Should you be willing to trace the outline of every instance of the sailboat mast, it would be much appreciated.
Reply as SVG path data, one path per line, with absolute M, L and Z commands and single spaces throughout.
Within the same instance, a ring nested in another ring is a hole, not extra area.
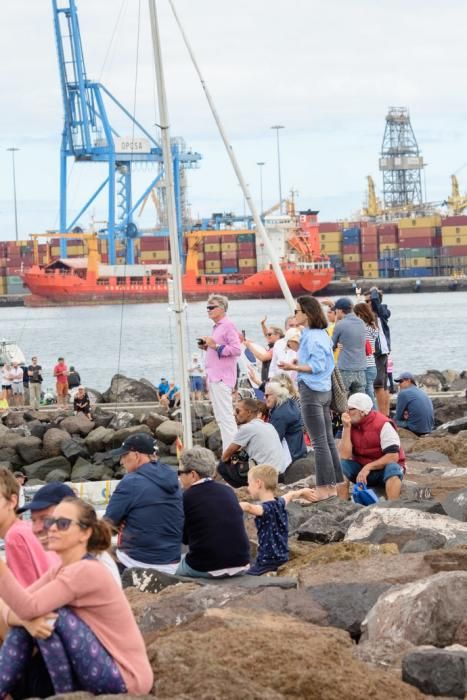
M 177 226 L 173 169 L 168 111 L 159 32 L 156 4 L 156 0 L 148 0 L 157 88 L 162 147 L 165 175 L 167 211 L 172 269 L 174 297 L 174 309 L 176 321 L 176 329 L 177 347 L 179 355 L 180 381 L 180 398 L 181 402 L 184 448 L 192 448 L 192 431 L 190 397 L 188 385 L 188 345 L 186 333 L 186 314 L 182 290 L 182 274 Z
M 186 34 L 176 11 L 173 0 L 168 0 L 184 42 L 199 78 L 215 121 L 243 193 L 251 213 L 256 226 L 256 231 L 260 233 L 272 264 L 273 269 L 280 286 L 285 299 L 293 313 L 295 305 L 293 298 L 271 242 L 268 236 L 242 173 L 234 151 L 232 145 L 229 141 L 225 130 L 195 56 Z

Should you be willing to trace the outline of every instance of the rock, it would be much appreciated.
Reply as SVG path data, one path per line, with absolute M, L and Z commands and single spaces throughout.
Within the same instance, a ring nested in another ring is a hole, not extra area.
M 114 432 L 110 439 L 106 439 L 105 444 L 108 450 L 109 447 L 116 448 L 121 446 L 121 445 L 130 435 L 138 433 L 143 433 L 151 435 L 150 429 L 145 425 L 135 425 L 135 426 L 124 428 Z
M 390 584 L 382 583 L 341 583 L 337 582 L 318 586 L 309 587 L 305 589 L 310 598 L 326 610 L 330 625 L 346 630 L 357 642 L 361 633 L 361 624 L 369 611 L 376 602 L 380 595 L 390 588 Z
M 110 388 L 102 394 L 102 401 L 108 403 L 157 402 L 157 393 L 155 389 L 145 383 L 125 376 L 121 374 L 117 374 L 112 377 Z
M 48 427 L 46 423 L 43 423 L 38 420 L 35 420 L 28 423 L 28 428 L 30 432 L 31 436 L 39 438 L 41 441 Z
M 437 431 L 446 431 L 451 434 L 456 434 L 463 430 L 467 430 L 467 415 L 448 422 L 441 425 L 437 429 Z
M 147 415 L 146 415 L 143 421 L 144 424 L 147 425 L 153 434 L 155 434 L 156 429 L 164 422 L 168 420 L 167 416 L 155 412 L 151 412 Z
M 402 660 L 402 680 L 416 687 L 426 694 L 437 696 L 446 696 L 460 698 L 464 698 L 467 688 L 467 649 L 460 647 L 453 646 L 445 649 L 438 649 L 434 647 L 424 647 L 410 651 Z
M 464 391 L 464 394 L 467 387 L 467 370 L 463 370 L 451 383 L 451 387 L 450 387 L 452 391 Z
M 64 430 L 57 428 L 50 428 L 45 434 L 43 440 L 43 448 L 44 454 L 48 457 L 53 457 L 61 454 L 61 446 L 64 440 L 69 440 L 70 436 L 69 433 Z
M 423 389 L 428 393 L 438 393 L 449 390 L 449 386 L 443 373 L 437 370 L 429 370 L 421 375 L 416 376 L 418 386 Z
M 103 463 L 97 464 L 93 464 L 79 456 L 73 468 L 71 474 L 71 481 L 97 481 L 104 480 L 109 474 L 109 468 Z M 110 469 L 110 475 L 113 473 Z
M 302 571 L 327 565 L 336 562 L 352 561 L 385 555 L 398 555 L 398 547 L 394 544 L 376 545 L 345 542 L 341 542 L 323 545 L 313 545 L 291 540 L 289 544 L 290 560 L 278 569 L 278 576 L 299 576 Z M 431 572 L 427 566 L 426 571 Z
M 461 546 L 453 548 L 447 549 L 441 551 L 429 552 L 424 555 L 424 559 L 435 573 L 442 571 L 467 571 L 467 546 Z
M 276 587 L 286 589 L 297 589 L 297 579 L 275 576 L 250 576 L 246 575 L 231 577 L 227 580 L 223 578 L 191 578 L 162 572 L 152 569 L 132 568 L 125 570 L 122 576 L 122 584 L 124 588 L 133 586 L 145 592 L 157 593 L 169 587 L 177 586 L 183 583 L 194 583 L 198 586 L 207 587 L 205 586 L 224 588 L 226 585 L 250 590 L 266 587 Z
M 285 472 L 284 477 L 284 484 L 291 484 L 315 474 L 315 462 L 314 455 L 311 451 L 306 457 L 296 460 L 291 464 L 289 466 Z
M 107 427 L 110 422 L 115 414 L 110 411 L 105 411 L 98 407 L 95 407 L 92 412 L 92 416 L 95 428 L 100 427 Z
M 416 452 L 410 453 L 407 457 L 412 460 L 436 464 L 453 466 L 448 456 L 439 451 L 433 450 L 424 450 L 426 451 Z
M 23 461 L 14 448 L 10 447 L 0 448 L 0 462 L 4 462 L 10 465 L 10 468 L 14 469 L 14 468 L 23 464 Z
M 401 549 L 406 543 L 420 539 L 420 530 L 429 531 L 444 538 L 446 544 L 453 546 L 457 544 L 467 543 L 467 525 L 446 516 L 402 508 L 389 508 L 371 507 L 358 514 L 348 529 L 345 539 L 352 541 L 366 541 L 378 544 L 389 542 L 395 542 Z M 428 535 L 425 531 L 421 537 Z
M 89 458 L 89 451 L 85 443 L 83 438 L 77 437 L 66 439 L 61 443 L 61 451 L 64 456 L 68 459 L 72 461 L 79 457 Z
M 435 418 L 435 425 L 438 426 L 461 417 L 465 415 L 467 411 L 467 402 L 465 398 L 451 398 L 447 399 L 434 397 L 432 401 L 433 403 Z
M 324 544 L 343 540 L 346 532 L 346 528 L 327 513 L 323 512 L 316 512 L 305 522 L 298 527 L 298 539 Z
M 16 449 L 16 445 L 24 438 L 24 434 L 12 430 L 8 430 L 8 431 L 0 436 L 0 448 L 9 448 Z
M 156 436 L 158 440 L 160 440 L 166 444 L 171 444 L 175 441 L 177 437 L 181 438 L 183 435 L 183 427 L 181 423 L 169 420 L 167 420 L 160 424 L 156 429 Z
M 116 431 L 134 426 L 139 423 L 138 419 L 131 413 L 126 411 L 118 411 L 120 412 L 114 413 L 107 427 Z
M 70 435 L 74 435 L 78 434 L 82 436 L 88 435 L 95 427 L 93 421 L 89 420 L 83 413 L 78 413 L 77 415 L 71 416 L 66 418 L 60 422 L 60 429 L 67 431 Z
M 71 466 L 68 460 L 61 455 L 60 456 L 52 457 L 38 461 L 29 465 L 25 465 L 23 469 L 29 479 L 39 479 L 44 481 L 49 472 L 54 469 L 62 469 L 70 474 L 71 474 Z
M 451 517 L 464 522 L 467 522 L 467 488 L 452 493 L 447 496 L 443 503 L 445 509 L 448 515 Z
M 217 431 L 220 433 L 219 428 L 215 420 L 212 420 L 212 421 L 204 425 L 202 429 L 201 429 L 203 434 L 207 440 L 211 435 Z
M 467 601 L 467 571 L 454 572 L 442 572 L 421 580 L 393 588 L 381 596 L 368 614 L 362 626 L 364 638 L 371 641 L 388 638 L 395 640 L 404 639 L 416 645 L 430 644 L 443 647 L 453 643 L 454 636 L 460 623 L 464 618 Z
M 42 441 L 37 437 L 30 436 L 20 439 L 16 444 L 16 450 L 24 462 L 28 464 L 41 460 L 44 456 L 44 453 L 42 449 Z
M 431 498 L 426 500 L 419 500 L 403 499 L 388 501 L 380 501 L 373 507 L 382 508 L 406 508 L 428 513 L 434 513 L 442 515 L 447 515 L 447 514 L 442 504 L 436 500 Z
M 70 470 L 60 469 L 52 469 L 45 477 L 45 483 L 54 482 L 65 482 L 70 480 Z
M 410 651 L 416 647 L 408 641 L 397 641 L 385 639 L 375 642 L 364 641 L 360 638 L 359 642 L 354 649 L 354 657 L 374 667 L 379 668 L 393 672 L 399 677 L 401 676 L 401 669 L 403 657 Z
M 402 698 L 406 700 L 421 698 L 420 692 L 392 675 L 370 668 L 352 657 L 353 646 L 347 634 L 341 630 L 320 627 L 282 614 L 259 611 L 252 615 L 250 611 L 220 607 L 206 610 L 190 621 L 155 634 L 149 648 L 149 655 L 157 680 L 157 696 L 159 700 L 217 698 L 224 700 L 237 700 L 242 697 L 251 700 L 281 700 L 294 697 L 309 700 L 335 700 L 340 697 L 348 700 Z M 174 659 L 180 672 L 174 673 Z M 258 654 L 266 662 L 260 662 Z
M 103 402 L 103 397 L 102 393 L 95 389 L 90 387 L 86 386 L 86 392 L 88 395 L 90 399 L 91 403 L 91 405 L 99 404 Z
M 302 506 L 297 502 L 292 501 L 287 504 L 287 508 L 289 529 L 289 536 L 296 533 L 299 527 L 304 523 L 310 518 L 310 513 L 309 509 Z
M 114 432 L 113 430 L 101 426 L 96 428 L 87 435 L 85 439 L 85 444 L 91 454 L 97 452 L 101 452 L 106 451 L 106 446 L 113 436 Z
M 217 458 L 220 458 L 222 453 L 222 440 L 220 430 L 218 430 L 211 434 L 207 440 L 207 447 L 215 454 Z
M 4 424 L 7 428 L 12 428 L 21 427 L 24 423 L 23 412 L 19 411 L 12 411 L 3 416 L 2 420 Z

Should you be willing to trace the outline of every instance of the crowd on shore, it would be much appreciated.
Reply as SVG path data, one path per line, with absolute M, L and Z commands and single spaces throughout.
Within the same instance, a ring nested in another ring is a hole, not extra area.
M 278 570 L 289 558 L 287 503 L 301 498 L 312 504 L 329 499 L 348 499 L 350 483 L 385 487 L 387 499 L 399 498 L 406 460 L 397 429 L 402 424 L 421 436 L 433 428 L 432 404 L 408 371 L 394 378 L 400 389 L 394 418 L 390 417 L 387 363 L 390 350 L 389 311 L 378 289 L 370 289 L 356 305 L 348 297 L 322 303 L 308 294 L 297 298 L 294 316 L 287 317 L 284 328 L 261 321 L 266 348 L 245 337 L 227 315 L 229 301 L 222 295 L 210 295 L 206 311 L 213 328 L 197 342 L 204 359 L 193 356 L 191 391 L 201 399 L 206 385 L 223 442 L 220 461 L 204 446 L 182 451 L 178 471 L 160 461 L 155 439 L 146 433 L 133 433 L 111 455 L 119 459 L 125 474 L 113 492 L 102 519 L 65 484 L 50 482 L 38 490 L 30 503 L 20 505 L 20 483 L 10 471 L 0 468 L 0 536 L 5 542 L 6 561 L 0 564 L 0 697 L 39 697 L 82 689 L 95 694 L 114 693 L 146 694 L 152 690 L 153 676 L 142 638 L 122 590 L 120 576 L 128 568 L 143 568 L 194 579 L 212 579 L 261 575 Z M 298 463 L 306 466 L 312 450 L 316 485 L 276 494 L 277 486 Z M 69 371 L 61 357 L 54 370 L 63 400 L 68 397 Z M 176 406 L 178 386 L 165 380 L 160 403 L 171 409 Z M 254 515 L 258 544 L 252 561 L 244 514 Z M 28 372 L 29 380 L 41 378 L 41 368 L 34 357 Z M 249 497 L 240 501 L 234 489 L 246 486 Z M 111 532 L 118 532 L 118 542 L 111 556 Z M 241 354 L 244 364 L 240 378 L 238 367 Z M 262 362 L 258 372 L 255 360 Z

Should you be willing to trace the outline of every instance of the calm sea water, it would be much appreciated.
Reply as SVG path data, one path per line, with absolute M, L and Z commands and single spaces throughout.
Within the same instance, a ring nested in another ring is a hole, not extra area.
M 69 365 L 74 365 L 80 373 L 83 383 L 100 390 L 108 388 L 112 375 L 119 372 L 135 378 L 144 377 L 158 384 L 161 375 L 178 377 L 178 356 L 175 346 L 175 327 L 174 314 L 163 304 L 121 306 L 110 306 L 46 308 L 41 309 L 11 308 L 0 310 L 0 336 L 17 341 L 28 359 L 35 353 L 44 369 L 44 387 L 53 386 L 52 369 L 58 355 L 63 355 Z M 467 292 L 447 292 L 430 294 L 388 294 L 385 299 L 392 312 L 391 327 L 395 372 L 407 370 L 419 373 L 429 368 L 467 370 Z M 262 337 L 259 321 L 266 314 L 270 323 L 283 325 L 289 309 L 283 300 L 231 301 L 229 314 L 240 330 L 244 329 L 249 337 L 261 343 Z M 187 312 L 187 327 L 191 350 L 196 351 L 196 337 L 209 333 L 211 325 L 207 317 L 204 303 L 190 303 Z

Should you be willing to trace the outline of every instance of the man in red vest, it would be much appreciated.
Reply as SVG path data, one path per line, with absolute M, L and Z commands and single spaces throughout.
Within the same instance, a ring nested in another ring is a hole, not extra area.
M 400 438 L 391 420 L 380 412 L 373 410 L 372 401 L 368 395 L 361 393 L 356 393 L 348 398 L 348 411 L 342 414 L 343 432 L 339 447 L 342 469 L 347 480 L 339 490 L 339 495 L 347 500 L 349 482 L 366 484 L 371 487 L 384 485 L 388 501 L 400 498 L 401 484 L 405 471 L 405 455 L 400 443 Z

